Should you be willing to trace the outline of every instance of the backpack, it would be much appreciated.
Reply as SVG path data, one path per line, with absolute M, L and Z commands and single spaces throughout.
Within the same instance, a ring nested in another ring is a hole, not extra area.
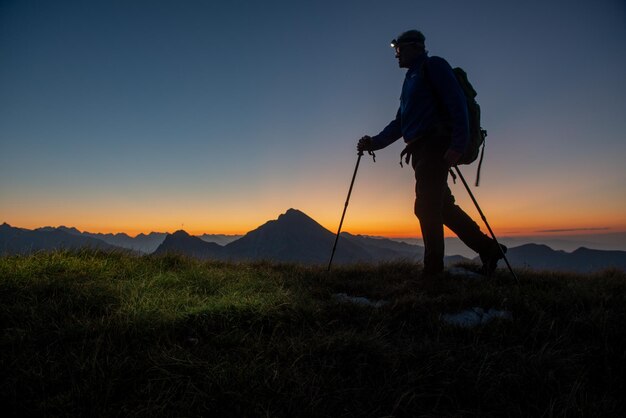
M 475 185 L 479 186 L 480 172 L 484 155 L 485 139 L 487 135 L 487 131 L 481 127 L 480 119 L 481 115 L 480 107 L 475 99 L 477 93 L 469 81 L 466 73 L 461 67 L 455 67 L 453 72 L 465 96 L 467 105 L 469 125 L 469 142 L 465 151 L 458 164 L 471 164 L 477 159 L 480 150 L 480 157 L 477 169 L 476 181 Z M 426 70 L 426 62 L 424 65 L 424 73 L 429 83 L 431 83 Z

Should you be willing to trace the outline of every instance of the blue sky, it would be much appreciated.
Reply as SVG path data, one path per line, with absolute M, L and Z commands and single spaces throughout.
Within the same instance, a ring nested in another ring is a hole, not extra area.
M 0 2 L 0 193 L 0 220 L 24 227 L 67 224 L 90 230 L 141 232 L 176 229 L 185 224 L 192 232 L 242 233 L 292 207 L 299 208 L 330 229 L 336 228 L 356 157 L 354 147 L 359 136 L 378 133 L 395 114 L 404 73 L 397 65 L 388 42 L 402 31 L 414 28 L 424 31 L 428 51 L 466 69 L 478 93 L 488 134 L 482 186 L 475 193 L 501 233 L 528 233 L 539 230 L 589 228 L 626 229 L 626 170 L 623 163 L 626 152 L 626 6 L 623 1 L 435 1 L 262 1 L 5 1 Z M 419 227 L 412 213 L 413 174 L 398 165 L 401 142 L 379 152 L 377 162 L 362 162 L 345 229 L 376 234 L 417 235 Z M 472 208 L 462 188 L 452 186 L 462 206 Z

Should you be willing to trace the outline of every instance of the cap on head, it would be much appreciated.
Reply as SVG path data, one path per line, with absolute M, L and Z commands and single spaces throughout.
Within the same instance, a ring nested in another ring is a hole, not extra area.
M 391 47 L 394 48 L 400 45 L 405 44 L 417 44 L 423 46 L 425 41 L 425 37 L 420 31 L 416 30 L 409 30 L 401 34 L 395 39 L 391 40 Z

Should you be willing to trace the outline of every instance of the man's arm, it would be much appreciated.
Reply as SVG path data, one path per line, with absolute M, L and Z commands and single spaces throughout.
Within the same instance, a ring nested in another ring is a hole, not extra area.
M 395 119 L 390 122 L 379 134 L 371 138 L 371 150 L 378 150 L 386 147 L 397 140 L 402 136 L 401 127 L 401 116 L 400 109 L 398 109 Z

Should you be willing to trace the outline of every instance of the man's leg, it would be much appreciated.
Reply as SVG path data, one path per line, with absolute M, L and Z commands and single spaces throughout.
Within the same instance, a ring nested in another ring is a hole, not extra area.
M 447 185 L 446 186 L 443 193 L 442 206 L 443 223 L 451 230 L 470 248 L 479 254 L 489 250 L 494 244 L 493 240 L 481 231 L 477 223 L 455 203 L 455 199 Z
M 425 247 L 424 262 L 424 273 L 428 275 L 434 275 L 443 271 L 444 243 L 443 228 L 444 218 L 442 213 L 443 209 L 443 200 L 447 186 L 447 180 L 448 170 L 440 153 L 424 153 L 414 161 L 416 183 L 415 190 L 416 196 L 414 208 L 414 212 L 419 221 Z
M 455 204 L 455 200 L 446 184 L 443 199 L 443 207 L 442 211 L 444 224 L 449 228 L 470 248 L 478 253 L 483 264 L 483 273 L 487 275 L 492 275 L 497 266 L 498 260 L 502 259 L 504 254 L 508 249 L 504 246 L 498 247 L 496 242 L 481 231 L 479 227 L 459 206 Z

